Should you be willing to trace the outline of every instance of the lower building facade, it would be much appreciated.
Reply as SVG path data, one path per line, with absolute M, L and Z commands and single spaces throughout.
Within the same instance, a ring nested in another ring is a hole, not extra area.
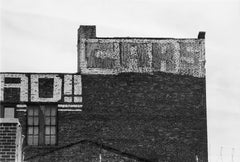
M 191 76 L 171 74 L 161 72 L 157 72 L 153 74 L 125 73 L 117 75 L 51 74 L 20 74 L 2 73 L 1 77 L 3 93 L 3 102 L 1 103 L 2 117 L 6 116 L 10 114 L 15 114 L 12 117 L 18 118 L 22 127 L 22 132 L 25 137 L 23 144 L 24 160 L 29 161 L 98 161 L 120 161 L 119 158 L 125 161 L 207 161 L 207 130 L 206 109 L 205 78 L 198 78 Z

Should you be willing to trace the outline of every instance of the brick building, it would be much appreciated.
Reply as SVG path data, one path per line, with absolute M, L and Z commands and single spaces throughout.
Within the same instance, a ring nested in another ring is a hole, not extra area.
M 1 118 L 8 114 L 19 119 L 25 139 L 23 145 L 24 161 L 157 161 L 190 161 L 207 162 L 207 134 L 205 66 L 205 32 L 200 32 L 197 38 L 178 39 L 172 38 L 133 38 L 129 37 L 113 38 L 104 38 L 96 37 L 96 26 L 80 26 L 78 33 L 78 72 L 70 74 L 66 73 L 0 73 L 1 93 Z

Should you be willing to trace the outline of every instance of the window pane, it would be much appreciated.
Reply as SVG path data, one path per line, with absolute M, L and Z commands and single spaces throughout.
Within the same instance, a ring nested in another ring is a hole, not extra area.
M 38 127 L 34 127 L 34 134 L 37 135 L 39 134 L 39 131 Z
M 46 135 L 50 135 L 51 131 L 50 133 L 51 129 L 50 131 L 50 126 L 46 126 L 45 129 L 45 133 Z
M 28 134 L 33 134 L 33 127 L 28 127 Z
M 50 144 L 50 136 L 45 136 L 45 144 L 48 145 Z
M 38 116 L 38 108 L 35 108 L 34 111 L 34 116 Z
M 56 117 L 45 117 L 45 125 L 56 125 Z
M 38 136 L 36 135 L 34 136 L 33 137 L 33 145 L 38 145 Z
M 53 125 L 51 128 L 51 134 L 54 135 L 56 134 L 56 129 Z
M 33 136 L 29 135 L 28 136 L 28 145 L 33 145 Z
M 38 117 L 34 117 L 34 125 L 38 125 L 39 124 L 39 120 Z
M 50 117 L 45 117 L 45 125 L 50 125 Z
M 45 116 L 50 116 L 50 108 L 48 107 L 46 107 L 45 112 Z
M 56 108 L 51 108 L 51 116 L 56 116 Z
M 26 111 L 28 111 L 28 115 L 31 116 L 33 116 L 33 108 L 30 108 Z
M 28 117 L 28 125 L 33 125 L 33 117 Z
M 56 143 L 56 136 L 51 136 L 51 145 L 57 144 Z
M 51 125 L 56 125 L 56 117 L 51 117 Z

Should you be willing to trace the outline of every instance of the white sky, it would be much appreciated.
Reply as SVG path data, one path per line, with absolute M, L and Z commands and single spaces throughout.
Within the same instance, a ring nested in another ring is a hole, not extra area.
M 1 28 L 0 36 L 1 40 L 0 45 L 0 72 L 77 72 L 77 30 L 80 25 L 97 25 L 97 36 L 106 37 L 110 37 L 117 36 L 122 37 L 126 36 L 139 37 L 165 37 L 188 38 L 196 38 L 199 31 L 206 31 L 207 89 L 208 126 L 209 146 L 209 152 L 210 160 L 215 162 L 220 160 L 220 147 L 223 146 L 223 161 L 231 161 L 232 148 L 235 148 L 234 155 L 234 161 L 240 161 L 240 62 L 240 40 L 240 0 L 84 0 L 1 0 Z

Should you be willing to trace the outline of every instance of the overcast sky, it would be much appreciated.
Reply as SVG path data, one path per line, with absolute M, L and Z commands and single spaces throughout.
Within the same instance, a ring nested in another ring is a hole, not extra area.
M 234 161 L 240 161 L 240 65 L 240 0 L 84 0 L 1 0 L 0 65 L 0 72 L 77 72 L 77 30 L 80 25 L 97 25 L 97 36 L 106 37 L 111 37 L 115 36 L 122 37 L 129 36 L 136 37 L 165 37 L 188 38 L 196 38 L 199 31 L 206 31 L 206 40 L 207 98 L 208 120 L 209 154 L 210 160 L 215 162 L 220 159 L 220 147 L 223 146 L 223 161 L 231 161 L 232 148 L 235 148 L 234 153 Z

